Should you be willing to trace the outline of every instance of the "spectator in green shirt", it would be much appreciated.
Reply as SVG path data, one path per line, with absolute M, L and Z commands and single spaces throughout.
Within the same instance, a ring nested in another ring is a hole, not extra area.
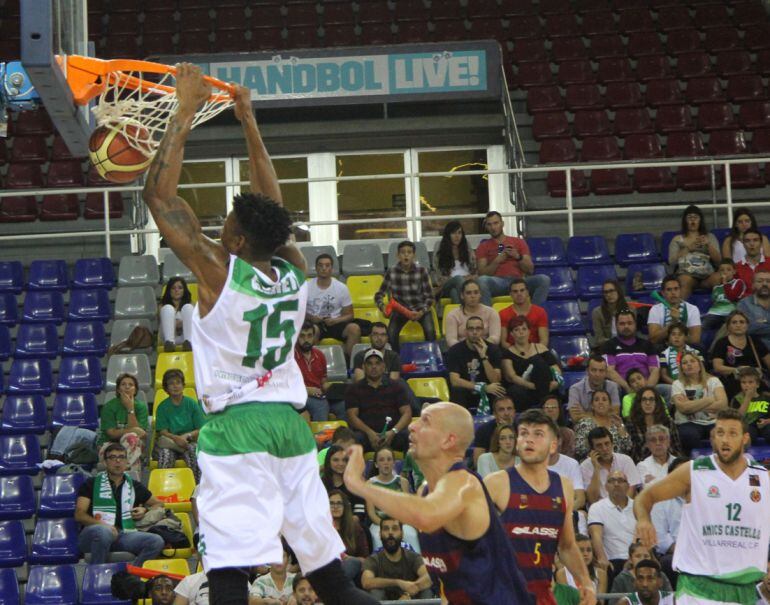
M 200 472 L 197 462 L 195 450 L 199 430 L 205 422 L 205 415 L 198 401 L 190 397 L 184 395 L 185 382 L 183 372 L 178 369 L 169 369 L 164 373 L 162 384 L 169 397 L 160 402 L 156 411 L 156 452 L 159 468 L 174 468 L 177 459 L 181 457 L 193 472 L 197 483 L 200 479 Z
M 130 472 L 141 472 L 142 454 L 144 450 L 148 426 L 148 408 L 146 402 L 140 401 L 136 399 L 139 388 L 138 379 L 132 374 L 125 373 L 118 376 L 116 383 L 116 396 L 105 403 L 102 408 L 100 416 L 100 431 L 97 443 L 99 450 L 99 459 L 103 464 L 103 452 L 109 443 L 116 442 L 124 446 L 127 452 Z

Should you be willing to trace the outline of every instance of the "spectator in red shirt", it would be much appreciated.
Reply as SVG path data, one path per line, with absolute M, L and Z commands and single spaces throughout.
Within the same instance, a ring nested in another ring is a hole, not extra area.
M 484 283 L 493 297 L 505 295 L 508 291 L 513 278 L 524 278 L 528 288 L 532 293 L 533 303 L 541 305 L 547 298 L 551 279 L 546 275 L 534 275 L 534 266 L 528 245 L 522 238 L 507 236 L 503 232 L 504 224 L 499 212 L 489 211 L 485 219 L 485 226 L 491 238 L 482 241 L 476 249 L 476 256 L 480 281 Z
M 547 347 L 549 341 L 548 318 L 545 309 L 532 303 L 524 278 L 514 278 L 510 287 L 510 293 L 513 304 L 499 311 L 501 327 L 501 346 L 507 347 L 513 344 L 513 338 L 511 332 L 510 323 L 512 319 L 518 316 L 524 316 L 527 320 L 530 330 L 529 342 L 534 343 L 540 343 Z
M 304 321 L 294 351 L 295 359 L 302 373 L 303 379 L 307 392 L 306 408 L 310 415 L 312 421 L 325 421 L 329 419 L 330 403 L 325 396 L 330 384 L 327 378 L 327 365 L 325 356 L 322 351 L 313 346 L 316 331 L 311 321 Z M 345 408 L 343 402 L 335 402 L 333 411 L 338 419 L 345 419 Z
M 747 296 L 753 293 L 753 288 L 754 274 L 759 270 L 770 271 L 770 262 L 765 257 L 762 248 L 762 235 L 760 231 L 755 228 L 748 228 L 743 235 L 743 244 L 746 252 L 744 259 L 735 264 L 736 277 L 740 279 L 746 284 L 748 289 L 744 296 Z

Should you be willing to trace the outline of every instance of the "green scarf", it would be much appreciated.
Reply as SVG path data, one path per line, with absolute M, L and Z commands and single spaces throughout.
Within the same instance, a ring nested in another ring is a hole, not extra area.
M 110 526 L 115 526 L 117 506 L 107 472 L 100 472 L 96 477 L 94 483 L 92 505 L 94 517 Z M 133 481 L 129 475 L 124 474 L 124 480 L 120 487 L 121 509 L 121 517 L 122 531 L 127 532 L 137 531 L 131 515 L 135 496 Z

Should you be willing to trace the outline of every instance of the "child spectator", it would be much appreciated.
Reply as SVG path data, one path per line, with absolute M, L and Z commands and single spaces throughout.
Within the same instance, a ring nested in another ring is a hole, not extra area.
M 660 356 L 661 378 L 661 382 L 667 384 L 672 384 L 679 376 L 680 370 L 678 365 L 682 355 L 687 352 L 692 352 L 699 356 L 698 351 L 686 344 L 688 329 L 682 322 L 676 322 L 669 325 L 667 342 L 669 346 L 661 352 Z
M 631 389 L 623 398 L 622 401 L 621 414 L 623 418 L 628 418 L 630 414 L 636 393 L 641 389 L 646 386 L 646 380 L 642 372 L 637 368 L 633 368 L 626 374 L 626 381 Z
M 703 329 L 711 331 L 716 331 L 722 326 L 727 316 L 735 309 L 737 304 L 748 292 L 747 284 L 741 279 L 736 276 L 735 262 L 729 258 L 723 258 L 719 264 L 720 283 L 714 286 L 711 295 L 712 303 L 706 314 L 702 319 Z
M 752 442 L 756 441 L 757 437 L 761 437 L 770 444 L 770 394 L 759 391 L 762 386 L 760 372 L 754 367 L 745 366 L 738 370 L 738 375 L 741 391 L 730 401 L 730 406 L 738 409 L 743 416 L 748 428 Z

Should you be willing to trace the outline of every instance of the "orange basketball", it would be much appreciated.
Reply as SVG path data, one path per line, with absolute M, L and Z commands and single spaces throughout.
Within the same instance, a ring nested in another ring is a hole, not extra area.
M 89 140 L 89 156 L 90 160 L 102 178 L 115 183 L 128 183 L 133 181 L 146 171 L 151 162 L 151 158 L 146 157 L 142 152 L 130 146 L 125 136 L 119 131 L 105 125 L 96 129 L 92 134 Z M 147 138 L 147 132 L 141 129 L 139 138 Z M 140 127 L 128 125 L 127 130 L 135 129 Z

